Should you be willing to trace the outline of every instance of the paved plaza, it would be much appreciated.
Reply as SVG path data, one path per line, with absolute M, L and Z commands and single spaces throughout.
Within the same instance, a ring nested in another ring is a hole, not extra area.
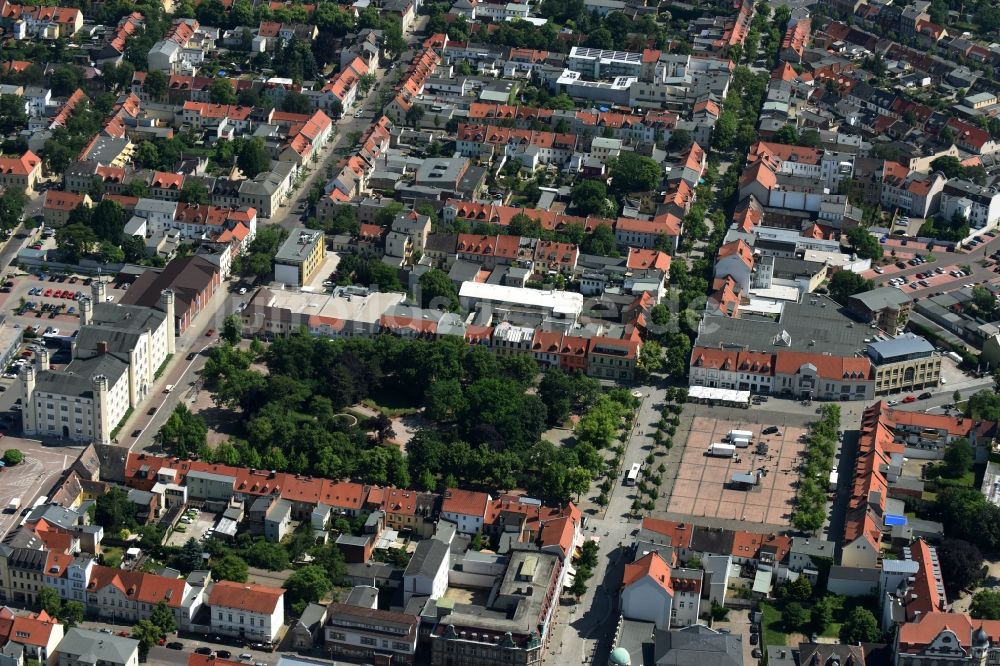
M 799 440 L 807 429 L 799 427 L 782 427 L 781 433 L 761 436 L 761 431 L 769 425 L 698 417 L 694 418 L 690 435 L 683 453 L 667 511 L 694 517 L 717 518 L 777 526 L 789 526 L 798 480 L 798 466 L 806 445 Z M 736 429 L 754 432 L 751 448 L 737 449 L 735 458 L 728 458 L 707 456 L 711 443 L 722 442 L 729 431 Z M 749 490 L 736 489 L 731 482 L 734 473 L 767 472 L 759 475 L 757 485 Z M 768 454 L 755 455 L 755 445 L 759 440 L 768 444 Z

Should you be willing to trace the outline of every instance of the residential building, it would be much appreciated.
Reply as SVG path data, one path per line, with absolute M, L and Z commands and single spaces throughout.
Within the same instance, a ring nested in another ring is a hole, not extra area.
M 154 308 L 161 300 L 163 292 L 167 291 L 173 294 L 173 309 L 176 335 L 182 334 L 200 312 L 204 310 L 221 285 L 221 274 L 219 268 L 198 255 L 174 259 L 163 268 L 146 270 L 132 285 L 120 300 L 123 305 L 139 305 Z
M 408 604 L 412 596 L 426 596 L 433 600 L 437 600 L 444 596 L 448 586 L 448 574 L 451 565 L 450 558 L 450 550 L 449 545 L 432 537 L 419 542 L 403 574 L 404 605 Z
M 273 643 L 284 622 L 284 590 L 250 583 L 239 583 L 228 581 L 219 581 L 213 585 L 209 593 L 207 602 L 210 608 L 211 625 L 212 631 L 228 636 L 265 643 Z
M 48 666 L 55 666 L 60 662 L 57 648 L 64 635 L 63 626 L 58 619 L 50 616 L 43 610 L 36 613 L 14 616 L 8 640 L 23 647 L 25 656 L 38 661 Z
M 667 629 L 671 626 L 672 607 L 674 594 L 671 584 L 670 567 L 657 552 L 651 552 L 634 562 L 626 565 L 622 584 L 621 597 L 622 615 L 627 619 L 651 622 L 661 629 Z
M 138 652 L 139 641 L 133 639 L 74 627 L 69 629 L 57 646 L 58 658 L 58 666 L 138 666 L 139 661 Z
M 456 524 L 459 533 L 472 535 L 482 531 L 485 523 L 488 508 L 492 499 L 487 493 L 453 488 L 444 492 L 441 510 L 441 518 Z
M 29 150 L 17 157 L 0 155 L 0 188 L 9 189 L 15 189 L 27 192 L 33 190 L 36 183 L 41 176 L 42 159 Z
M 331 656 L 371 663 L 385 662 L 407 666 L 413 666 L 417 646 L 419 620 L 415 616 L 343 603 L 332 603 L 327 610 L 327 622 L 324 628 L 324 648 Z
M 325 235 L 322 231 L 305 229 L 298 229 L 289 236 L 279 249 L 274 258 L 275 281 L 288 285 L 303 286 L 309 284 L 318 268 L 322 266 L 325 255 Z
M 900 626 L 894 641 L 895 665 L 900 666 L 926 666 L 929 662 L 928 656 L 933 654 L 934 662 L 951 666 L 971 666 L 990 663 L 1000 658 L 1000 621 L 971 619 L 967 614 L 937 611 L 924 614 Z
M 45 224 L 52 227 L 62 226 L 66 223 L 71 212 L 79 205 L 92 206 L 92 202 L 88 194 L 78 194 L 71 192 L 55 190 L 50 189 L 45 192 L 42 205 L 42 213 Z
M 629 382 L 634 379 L 642 344 L 640 340 L 628 339 L 619 339 L 600 336 L 590 339 L 587 374 L 598 379 L 605 379 Z
M 896 335 L 904 329 L 908 321 L 911 308 L 911 298 L 900 289 L 895 287 L 881 287 L 849 296 L 847 307 L 851 314 L 866 323 L 874 324 L 880 329 L 892 335 Z
M 944 218 L 950 220 L 956 215 L 964 217 L 973 229 L 994 228 L 1000 221 L 1000 193 L 968 181 L 962 180 L 950 180 L 945 184 L 941 193 L 941 202 L 940 206 L 941 214 Z

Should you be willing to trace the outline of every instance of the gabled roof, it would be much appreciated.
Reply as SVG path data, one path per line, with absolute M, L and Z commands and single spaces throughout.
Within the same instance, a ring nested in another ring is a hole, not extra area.
M 673 596 L 674 592 L 672 585 L 670 568 L 666 562 L 655 550 L 632 563 L 626 564 L 623 579 L 623 590 L 639 582 L 648 578 L 664 590 L 668 595 Z
M 209 595 L 208 604 L 213 607 L 225 608 L 266 615 L 271 615 L 282 601 L 284 590 L 280 588 L 276 588 L 250 583 L 241 583 L 229 581 L 221 581 L 214 584 Z

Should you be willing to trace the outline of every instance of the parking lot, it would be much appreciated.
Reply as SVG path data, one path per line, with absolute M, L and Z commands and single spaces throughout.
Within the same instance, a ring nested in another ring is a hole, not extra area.
M 215 524 L 215 515 L 211 513 L 200 511 L 197 516 L 192 518 L 190 523 L 184 523 L 182 518 L 178 525 L 171 533 L 167 541 L 167 546 L 181 546 L 191 538 L 201 541 L 205 534 Z
M 804 427 L 784 426 L 775 434 L 761 435 L 763 430 L 774 426 L 736 421 L 718 420 L 698 415 L 693 422 L 667 511 L 699 517 L 728 519 L 781 528 L 789 525 L 795 496 L 800 458 L 806 447 L 799 439 L 806 431 Z M 707 455 L 710 445 L 723 442 L 729 430 L 745 430 L 753 433 L 750 448 L 737 449 L 734 457 L 716 457 Z M 734 474 L 757 472 L 757 484 L 748 489 L 738 489 L 732 482 Z M 764 442 L 769 447 L 766 454 L 760 455 L 755 452 L 757 442 Z

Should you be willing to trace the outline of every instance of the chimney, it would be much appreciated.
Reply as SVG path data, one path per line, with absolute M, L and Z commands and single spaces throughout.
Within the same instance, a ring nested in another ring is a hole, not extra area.
M 108 353 L 108 341 L 101 341 L 97 343 L 97 349 L 98 353 L 103 355 Z

